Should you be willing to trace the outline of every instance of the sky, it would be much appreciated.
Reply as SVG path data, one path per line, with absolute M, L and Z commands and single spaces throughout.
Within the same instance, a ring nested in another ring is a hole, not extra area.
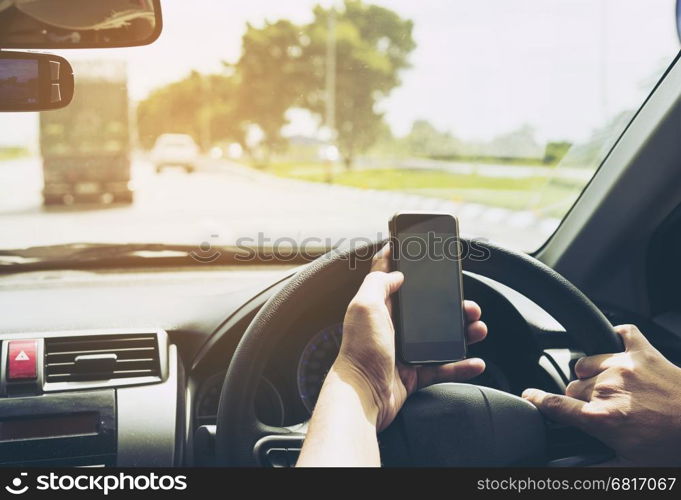
M 380 106 L 395 134 L 406 134 L 415 119 L 427 119 L 439 128 L 467 140 L 485 140 L 530 123 L 540 140 L 580 140 L 620 111 L 638 107 L 680 48 L 675 29 L 674 0 L 373 0 L 414 21 L 414 37 L 418 46 L 411 56 L 411 67 L 402 74 L 402 84 Z M 221 62 L 238 60 L 246 22 L 261 26 L 264 20 L 290 19 L 297 22 L 309 21 L 314 0 L 252 0 L 241 2 L 224 0 L 162 1 L 164 28 L 159 40 L 150 46 L 122 49 L 57 51 L 69 59 L 122 59 L 127 62 L 130 94 L 134 100 L 143 99 L 152 89 L 180 78 L 192 70 L 219 71 Z M 0 114 L 0 145 L 28 145 L 34 147 L 37 142 L 37 114 Z M 293 113 L 289 133 L 309 133 L 314 124 L 305 113 Z

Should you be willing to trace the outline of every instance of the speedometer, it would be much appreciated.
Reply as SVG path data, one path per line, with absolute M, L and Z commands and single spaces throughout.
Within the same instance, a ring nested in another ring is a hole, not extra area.
M 315 405 L 324 380 L 339 351 L 342 337 L 342 324 L 338 323 L 325 328 L 314 335 L 306 345 L 299 360 L 297 372 L 297 382 L 299 394 L 306 409 L 311 413 Z

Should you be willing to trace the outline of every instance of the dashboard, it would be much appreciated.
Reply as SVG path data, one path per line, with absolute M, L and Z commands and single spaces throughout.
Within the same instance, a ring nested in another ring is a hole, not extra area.
M 294 341 L 285 346 L 286 350 L 281 349 L 282 356 L 272 361 L 260 383 L 256 397 L 256 414 L 263 423 L 274 426 L 286 426 L 304 422 L 310 417 L 325 378 L 339 351 L 342 337 L 342 323 L 338 322 L 324 327 L 320 330 L 313 333 L 311 337 L 304 335 L 296 337 Z M 196 412 L 196 420 L 199 424 L 208 425 L 216 423 L 220 392 L 227 371 L 222 370 L 207 377 L 202 383 L 197 397 Z
M 114 269 L 79 271 L 40 271 L 0 275 L 0 464 L 17 466 L 32 465 L 103 465 L 164 467 L 191 463 L 189 436 L 194 422 L 188 415 L 195 403 L 186 396 L 192 360 L 200 349 L 231 313 L 255 295 L 291 273 L 291 267 L 230 267 L 198 266 L 189 268 Z M 17 359 L 33 366 L 33 372 L 14 374 L 9 371 L 9 361 Z
M 227 267 L 207 266 L 171 269 L 128 269 L 97 271 L 42 271 L 0 276 L 0 338 L 5 346 L 11 339 L 82 335 L 99 342 L 104 335 L 129 335 L 138 332 L 159 332 L 158 354 L 165 367 L 157 379 L 136 380 L 134 385 L 122 378 L 103 384 L 64 387 L 43 385 L 21 398 L 33 405 L 38 399 L 46 403 L 41 412 L 51 416 L 59 405 L 84 405 L 86 393 L 96 390 L 101 404 L 84 412 L 97 415 L 97 433 L 106 445 L 106 464 L 136 466 L 211 465 L 211 456 L 196 436 L 215 425 L 221 388 L 231 357 L 253 317 L 271 295 L 295 272 L 295 268 L 279 266 Z M 258 387 L 255 412 L 263 423 L 278 426 L 296 426 L 307 422 L 324 378 L 340 347 L 344 312 L 355 290 L 330 285 L 327 292 L 311 299 L 303 314 L 290 324 L 276 346 Z M 504 288 L 468 274 L 464 281 L 465 296 L 480 303 L 491 334 L 485 342 L 471 346 L 470 354 L 486 360 L 487 371 L 473 382 L 518 394 L 530 384 L 554 391 L 564 387 L 567 369 L 557 355 L 546 361 L 547 350 L 565 350 L 565 333 L 547 317 Z M 98 458 L 89 457 L 76 441 L 69 459 L 99 465 Z M 0 420 L 19 399 L 4 392 L 0 397 Z M 64 464 L 63 457 L 47 454 L 55 463 Z M 86 367 L 91 360 L 89 354 L 77 363 Z M 3 463 L 3 440 L 0 434 L 0 463 Z M 100 355 L 111 358 L 108 346 Z M 118 352 L 118 362 L 126 360 L 126 355 Z M 111 421 L 109 428 L 101 422 Z

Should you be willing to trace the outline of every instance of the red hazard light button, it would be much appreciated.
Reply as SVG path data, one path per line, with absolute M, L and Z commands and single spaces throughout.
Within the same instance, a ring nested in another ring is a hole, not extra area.
M 35 379 L 37 376 L 37 340 L 16 340 L 9 341 L 7 365 L 8 367 L 7 376 L 9 380 L 16 380 Z

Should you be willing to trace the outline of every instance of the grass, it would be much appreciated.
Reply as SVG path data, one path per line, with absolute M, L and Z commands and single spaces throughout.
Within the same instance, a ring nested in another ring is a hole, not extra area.
M 466 175 L 435 171 L 398 169 L 354 170 L 349 171 L 337 166 L 334 170 L 333 180 L 335 184 L 367 189 L 399 191 L 426 196 L 446 199 L 451 201 L 475 203 L 517 210 L 532 210 L 542 215 L 561 218 L 574 201 L 581 190 L 579 185 L 560 185 L 547 182 L 545 176 L 537 176 L 522 178 L 503 178 L 474 175 Z M 267 167 L 265 171 L 278 176 L 316 182 L 327 182 L 327 165 L 315 163 L 305 164 L 280 162 Z
M 439 156 L 435 157 L 429 157 L 430 159 L 435 160 L 451 162 L 500 165 L 500 164 L 509 165 L 533 166 L 550 167 L 555 166 L 558 162 L 557 160 L 551 161 L 546 161 L 542 158 L 503 158 L 480 156 Z

